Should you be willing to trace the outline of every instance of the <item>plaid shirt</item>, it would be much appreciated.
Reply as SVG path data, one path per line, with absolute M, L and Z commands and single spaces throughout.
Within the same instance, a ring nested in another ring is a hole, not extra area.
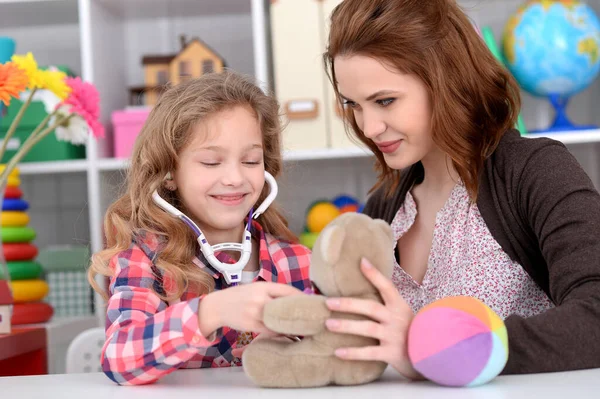
M 135 385 L 152 383 L 162 376 L 180 368 L 223 367 L 241 365 L 241 361 L 232 355 L 232 349 L 246 345 L 256 335 L 252 333 L 243 333 L 224 327 L 210 337 L 204 337 L 199 330 L 197 313 L 199 304 L 203 297 L 187 290 L 177 302 L 165 303 L 155 292 L 164 293 L 169 281 L 163 281 L 162 274 L 152 261 L 158 254 L 160 242 L 155 235 L 145 234 L 132 241 L 131 248 L 114 256 L 110 263 L 114 273 L 110 281 L 110 298 L 107 306 L 106 341 L 103 347 L 101 359 L 103 370 L 108 377 L 120 385 Z M 252 227 L 252 236 L 260 241 L 259 259 L 260 271 L 255 280 L 269 281 L 291 285 L 301 290 L 310 288 L 309 271 L 310 251 L 302 245 L 285 242 L 265 233 L 259 224 L 254 221 Z M 209 267 L 200 253 L 193 262 L 216 278 L 216 291 L 227 287 L 222 276 Z M 232 261 L 227 255 L 221 252 L 216 257 L 223 262 Z

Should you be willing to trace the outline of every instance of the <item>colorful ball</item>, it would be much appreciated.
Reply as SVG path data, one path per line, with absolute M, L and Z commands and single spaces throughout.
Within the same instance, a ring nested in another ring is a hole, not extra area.
M 348 205 L 358 205 L 359 201 L 356 199 L 350 196 L 346 195 L 339 195 L 331 201 L 338 209 L 340 209 Z
M 318 233 L 322 231 L 325 226 L 338 216 L 340 215 L 339 209 L 331 203 L 323 202 L 315 205 L 311 208 L 307 215 L 306 224 L 310 232 L 314 233 Z
M 307 215 L 312 209 L 312 208 L 318 204 L 323 203 L 332 203 L 327 199 L 321 198 L 311 202 L 307 208 L 306 213 Z
M 299 238 L 300 244 L 301 244 L 312 250 L 313 247 L 320 233 L 316 233 L 306 232 L 301 234 Z
M 359 205 L 357 204 L 350 204 L 343 206 L 340 208 L 339 209 L 341 214 L 349 212 L 357 212 L 359 208 Z
M 440 299 L 423 308 L 414 318 L 409 329 L 408 338 L 408 355 L 415 369 L 426 378 L 438 384 L 446 386 L 475 386 L 484 384 L 495 378 L 504 368 L 508 358 L 508 340 L 506 328 L 502 319 L 483 303 L 475 298 L 462 296 Z

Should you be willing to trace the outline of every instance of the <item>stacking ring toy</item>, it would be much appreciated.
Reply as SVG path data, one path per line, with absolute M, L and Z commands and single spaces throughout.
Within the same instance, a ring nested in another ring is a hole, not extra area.
M 49 290 L 49 287 L 46 281 L 38 279 L 29 280 L 11 281 L 11 286 L 13 294 L 13 299 L 15 303 L 34 302 L 42 300 L 47 294 Z
M 36 233 L 34 229 L 30 227 L 2 227 L 0 230 L 0 235 L 3 243 L 27 243 L 35 239 Z
M 0 213 L 0 221 L 2 227 L 15 227 L 26 226 L 30 220 L 29 216 L 26 212 L 16 211 L 5 211 Z
M 12 262 L 6 262 L 9 274 L 11 280 L 22 280 L 35 279 L 39 278 L 42 273 L 42 268 L 40 264 L 36 262 L 32 261 L 16 261 Z M 3 276 L 0 268 L 0 278 L 4 277 Z
M 7 187 L 18 187 L 21 185 L 21 181 L 19 177 L 15 176 L 10 176 L 10 174 L 7 180 Z
M 0 231 L 0 235 L 3 243 L 27 243 L 35 239 L 36 233 L 34 229 L 30 227 L 1 227 Z
M 6 187 L 4 197 L 7 198 L 20 198 L 24 195 L 23 194 L 22 190 L 18 187 Z
M 34 258 L 38 255 L 38 251 L 37 247 L 31 244 L 27 243 L 4 243 L 3 248 L 4 256 L 7 262 L 15 261 L 30 260 Z
M 20 168 L 16 167 L 9 173 L 9 176 L 19 176 L 19 169 Z M 5 169 L 6 165 L 5 164 L 1 164 L 0 167 L 0 173 L 2 173 Z
M 8 199 L 8 198 L 3 200 L 2 207 L 2 211 L 24 211 L 28 209 L 29 205 L 25 200 L 19 199 Z
M 54 312 L 52 306 L 44 302 L 34 302 L 32 303 L 18 303 L 13 306 L 13 312 L 11 322 L 14 325 L 28 324 L 43 323 L 48 321 L 52 316 Z

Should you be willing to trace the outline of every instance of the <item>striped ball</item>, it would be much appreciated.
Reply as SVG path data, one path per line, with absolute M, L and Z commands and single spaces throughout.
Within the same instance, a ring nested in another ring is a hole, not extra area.
M 420 310 L 414 318 L 409 329 L 408 338 L 408 355 L 415 369 L 428 379 L 438 384 L 446 386 L 475 386 L 484 384 L 492 380 L 503 370 L 508 358 L 508 341 L 506 328 L 502 319 L 483 303 L 477 299 L 471 297 L 457 296 L 438 300 Z

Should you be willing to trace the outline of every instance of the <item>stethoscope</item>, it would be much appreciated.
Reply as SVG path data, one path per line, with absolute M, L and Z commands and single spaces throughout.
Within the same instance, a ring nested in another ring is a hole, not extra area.
M 265 179 L 269 186 L 270 192 L 263 202 L 259 206 L 256 211 L 250 210 L 243 237 L 241 243 L 222 243 L 211 246 L 199 227 L 187 216 L 165 200 L 158 193 L 156 189 L 151 196 L 156 204 L 171 215 L 180 219 L 195 232 L 201 250 L 204 256 L 211 266 L 223 275 L 227 284 L 232 285 L 237 285 L 241 280 L 242 271 L 247 264 L 250 258 L 252 249 L 251 232 L 251 225 L 252 219 L 257 219 L 271 204 L 275 199 L 278 193 L 278 187 L 275 179 L 269 172 L 264 171 Z M 218 260 L 214 253 L 221 251 L 231 251 L 240 252 L 240 259 L 236 262 L 232 264 L 224 263 Z

